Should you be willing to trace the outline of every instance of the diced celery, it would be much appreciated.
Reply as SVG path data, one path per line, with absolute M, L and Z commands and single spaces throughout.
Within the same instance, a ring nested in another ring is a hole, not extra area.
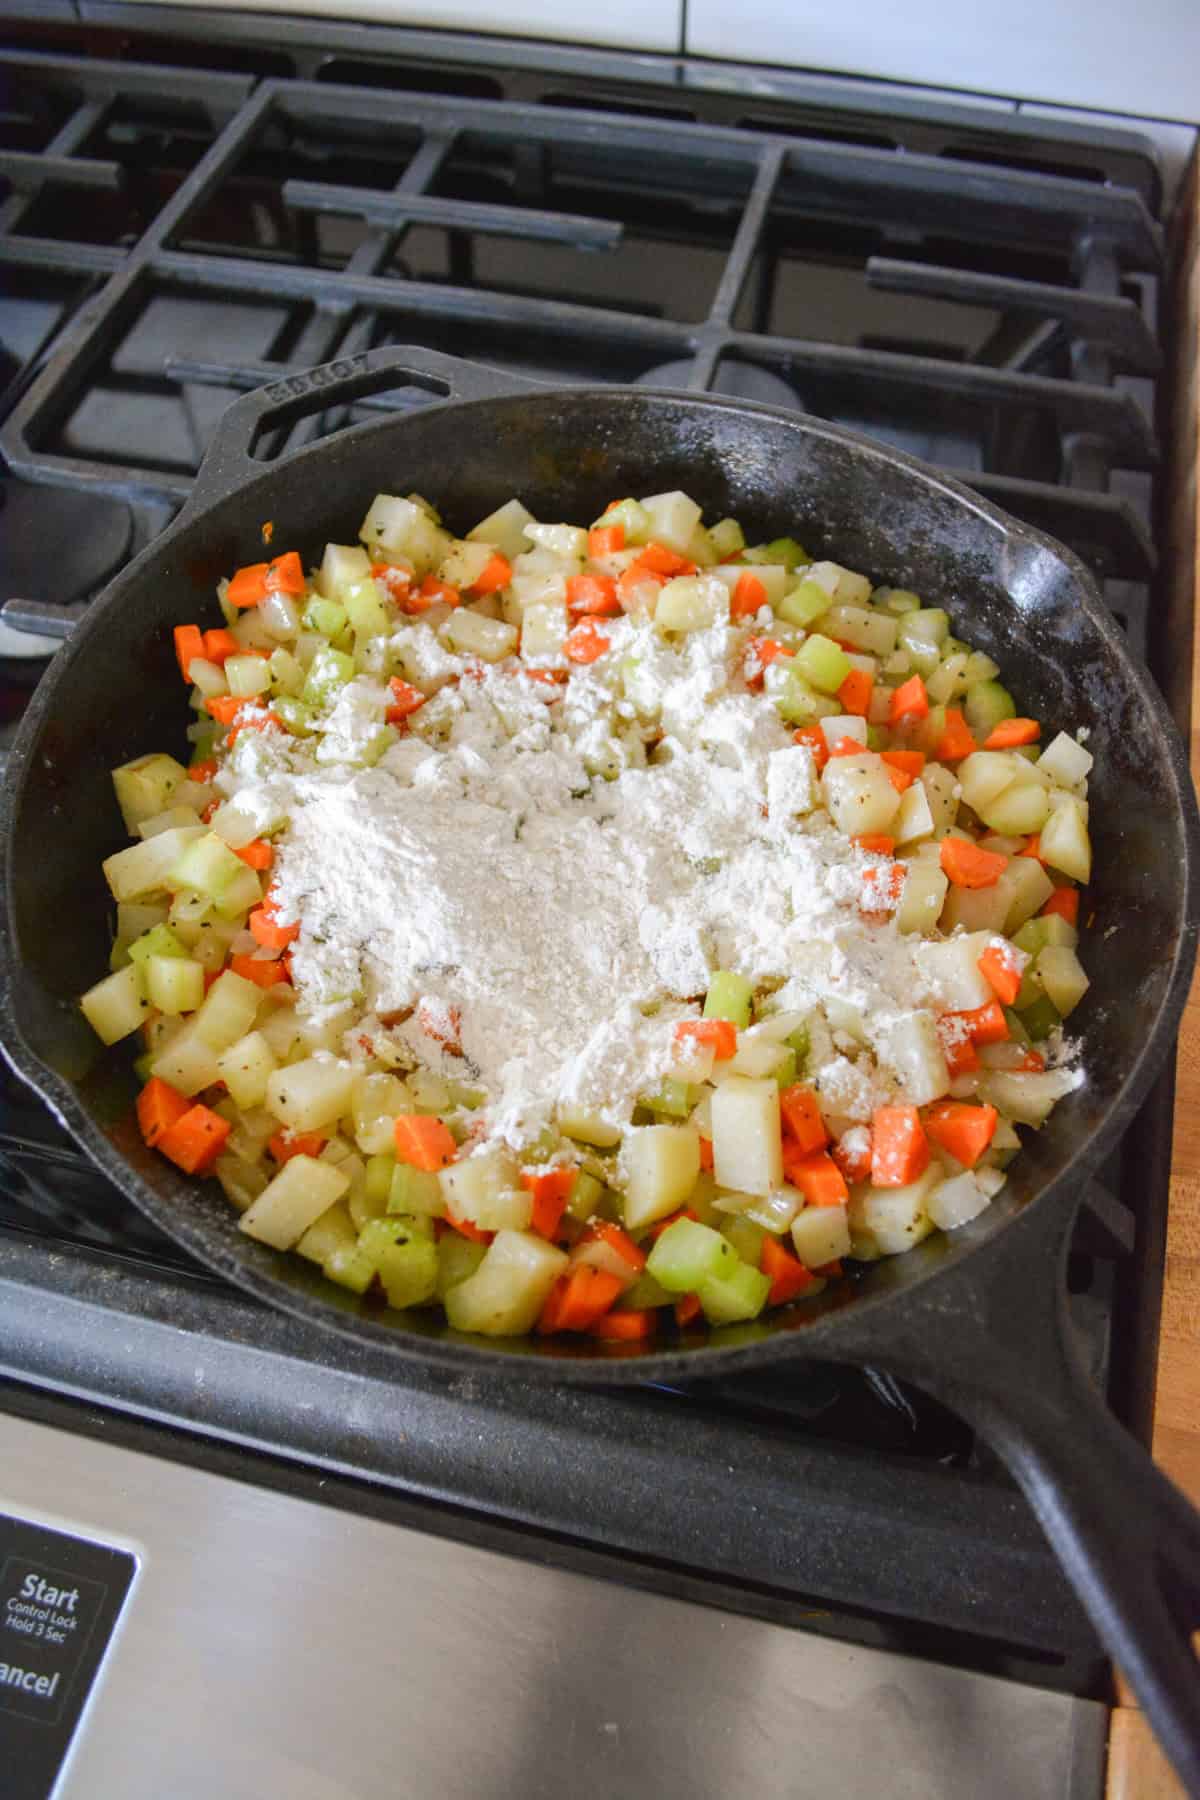
M 621 1297 L 621 1306 L 630 1310 L 653 1309 L 671 1304 L 676 1296 L 664 1288 L 647 1270 L 643 1271 Z
M 830 696 L 818 692 L 799 670 L 793 668 L 794 658 L 787 668 L 784 681 L 777 691 L 773 691 L 771 697 L 781 718 L 785 723 L 797 725 L 809 723 L 824 716 L 839 713 L 839 703 Z
M 1046 996 L 1062 1017 L 1068 1016 L 1081 1001 L 1090 984 L 1089 980 L 1073 948 L 1063 945 L 1048 944 L 1037 957 L 1037 973 L 1045 989 Z
M 289 695 L 283 695 L 275 698 L 272 703 L 272 708 L 289 731 L 300 736 L 310 735 L 313 728 L 313 706 L 299 698 Z
M 581 1169 L 577 1172 L 568 1197 L 566 1210 L 572 1218 L 584 1223 L 591 1218 L 600 1205 L 604 1189 L 602 1182 L 587 1170 Z
M 641 1097 L 639 1103 L 651 1112 L 665 1117 L 682 1119 L 688 1116 L 694 1103 L 688 1081 L 667 1077 L 656 1094 Z
M 967 688 L 963 709 L 968 725 L 976 739 L 982 744 L 1001 721 L 1016 716 L 1016 706 L 1012 696 L 1005 687 L 995 680 L 979 681 Z
M 744 1263 L 756 1268 L 760 1260 L 763 1242 L 769 1234 L 764 1226 L 751 1219 L 745 1213 L 723 1214 L 718 1210 L 714 1212 L 714 1220 L 719 1221 L 718 1227 L 723 1237 L 729 1242 L 738 1258 Z
M 1020 1018 L 1032 1042 L 1039 1042 L 1050 1036 L 1061 1022 L 1061 1015 L 1048 994 L 1044 993 L 1030 1004 L 1020 1009 Z
M 808 580 L 803 580 L 775 604 L 775 611 L 778 617 L 805 630 L 816 620 L 829 611 L 831 603 L 829 594 L 816 583 Z
M 802 565 L 811 565 L 812 558 L 802 545 L 792 537 L 784 536 L 775 539 L 760 547 L 759 551 L 752 553 L 752 560 L 759 560 L 769 563 L 780 563 L 791 571 Z
M 724 560 L 740 554 L 745 548 L 744 534 L 741 526 L 735 518 L 724 518 L 709 529 L 709 536 L 712 547 L 718 559 Z M 802 556 L 801 560 L 808 560 Z M 778 540 L 782 542 L 791 540 Z
M 218 902 L 242 872 L 246 872 L 246 866 L 216 833 L 211 831 L 185 844 L 169 869 L 168 880 L 174 887 L 189 890 Z
M 685 1217 L 677 1220 L 660 1234 L 647 1260 L 646 1269 L 669 1293 L 683 1293 L 696 1290 L 706 1278 L 731 1271 L 737 1264 L 738 1259 L 732 1247 L 720 1233 L 707 1226 Z
M 446 1196 L 437 1175 L 403 1163 L 395 1163 L 391 1176 L 387 1204 L 387 1212 L 438 1218 L 446 1217 Z
M 375 1264 L 390 1305 L 399 1309 L 427 1304 L 436 1297 L 438 1272 L 438 1253 L 432 1234 L 425 1231 L 422 1221 L 389 1217 L 370 1220 L 359 1233 L 359 1248 Z
M 816 632 L 807 639 L 796 654 L 795 664 L 800 673 L 820 691 L 835 694 L 850 673 L 851 665 L 847 656 L 833 640 Z
M 888 611 L 898 615 L 910 614 L 920 609 L 922 604 L 919 596 L 910 590 L 896 589 L 880 590 L 882 603 Z
M 272 675 L 268 660 L 259 656 L 229 656 L 224 665 L 225 677 L 229 692 L 238 698 L 252 698 L 268 691 L 272 684 Z
M 145 961 L 151 957 L 184 958 L 188 957 L 188 950 L 171 928 L 166 923 L 158 923 L 141 935 L 128 946 L 129 958 L 135 963 Z
M 377 1213 L 385 1210 L 390 1196 L 392 1177 L 397 1164 L 395 1156 L 388 1153 L 368 1155 L 365 1166 L 364 1184 L 367 1197 L 375 1206 Z
M 339 1246 L 330 1253 L 322 1264 L 324 1272 L 328 1279 L 360 1295 L 365 1293 L 375 1279 L 377 1271 L 373 1262 L 360 1248 L 356 1240 L 352 1245 Z
M 707 1277 L 697 1289 L 705 1317 L 714 1326 L 756 1318 L 765 1305 L 770 1292 L 771 1282 L 767 1275 L 739 1261 L 730 1271 Z
M 638 545 L 646 543 L 651 535 L 649 513 L 636 499 L 628 498 L 612 505 L 594 524 L 609 527 L 619 524 L 624 527 L 626 545 Z
M 301 698 L 308 705 L 314 708 L 323 708 L 331 702 L 340 687 L 345 686 L 355 675 L 355 666 L 352 656 L 327 646 L 318 650 L 312 659 Z
M 314 596 L 308 603 L 302 615 L 302 623 L 305 629 L 316 632 L 330 639 L 336 638 L 345 627 L 348 617 L 346 607 L 337 601 Z
M 345 1205 L 338 1201 L 316 1220 L 301 1237 L 295 1247 L 298 1253 L 321 1266 L 337 1251 L 346 1251 L 357 1247 L 357 1233 Z
M 727 971 L 717 971 L 711 975 L 703 1011 L 704 1018 L 728 1020 L 740 1029 L 745 1029 L 750 1025 L 753 985 L 746 977 Z
M 783 1058 L 774 1071 L 772 1078 L 781 1090 L 791 1085 L 797 1079 L 798 1065 L 797 1051 L 789 1045 L 785 1045 Z
M 437 1245 L 438 1255 L 437 1298 L 444 1301 L 447 1291 L 476 1273 L 486 1254 L 486 1245 L 466 1238 L 455 1232 L 447 1232 Z

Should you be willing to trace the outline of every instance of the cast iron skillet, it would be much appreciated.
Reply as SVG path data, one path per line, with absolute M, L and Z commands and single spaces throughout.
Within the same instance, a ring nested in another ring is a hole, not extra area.
M 160 1226 L 209 1264 L 263 1299 L 406 1358 L 583 1381 L 680 1380 L 804 1356 L 883 1364 L 946 1401 L 983 1431 L 1007 1459 L 1092 1617 L 1190 1788 L 1200 1794 L 1200 1681 L 1189 1638 L 1200 1621 L 1200 1519 L 1106 1410 L 1084 1369 L 1067 1315 L 1062 1264 L 1087 1175 L 1129 1122 L 1172 1043 L 1193 967 L 1198 923 L 1197 814 L 1182 748 L 1159 697 L 1129 656 L 1086 571 L 1062 548 L 906 456 L 810 418 L 747 402 L 615 388 L 555 391 L 409 347 L 349 357 L 246 396 L 229 409 L 184 514 L 95 603 L 38 688 L 14 748 L 1 819 L 8 917 L 0 975 L 0 1020 L 7 1057 L 113 1180 Z M 1083 953 L 1094 985 L 1073 1024 L 1086 1041 L 1088 1080 L 1027 1143 L 1002 1194 L 982 1218 L 783 1315 L 617 1358 L 595 1346 L 469 1339 L 428 1317 L 382 1312 L 329 1285 L 306 1264 L 248 1240 L 215 1185 L 190 1183 L 142 1146 L 129 1109 L 134 1089 L 126 1054 L 100 1053 L 73 1000 L 106 966 L 108 905 L 99 862 L 124 840 L 107 771 L 146 749 L 183 749 L 184 710 L 171 645 L 173 624 L 216 615 L 213 587 L 219 575 L 262 555 L 264 522 L 273 521 L 272 547 L 316 554 L 327 539 L 349 541 L 376 490 L 427 492 L 462 530 L 516 492 L 540 518 L 593 518 L 614 495 L 680 487 L 711 515 L 736 514 L 755 536 L 795 528 L 808 546 L 948 607 L 972 642 L 995 656 L 1027 711 L 1092 736 L 1093 923 Z M 448 402 L 353 428 L 270 466 L 250 455 L 266 426 L 399 384 L 416 386 Z

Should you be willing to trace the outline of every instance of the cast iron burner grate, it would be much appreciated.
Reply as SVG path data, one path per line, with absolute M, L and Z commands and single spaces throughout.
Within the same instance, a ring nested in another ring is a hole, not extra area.
M 746 83 L 706 66 L 522 44 L 498 67 L 496 45 L 465 37 L 87 3 L 85 28 L 15 21 L 0 56 L 0 326 L 5 519 L 23 547 L 40 518 L 48 556 L 5 559 L 8 597 L 80 604 L 183 503 L 217 416 L 238 391 L 383 342 L 415 342 L 560 382 L 648 382 L 760 396 L 852 425 L 923 455 L 1073 547 L 1095 571 L 1138 652 L 1151 655 L 1153 399 L 1163 196 L 1153 153 L 1141 137 L 799 77 Z M 0 1277 L 12 1406 L 52 1389 L 187 1433 L 431 1501 L 456 1530 L 486 1520 L 532 1554 L 618 1555 L 621 1574 L 728 1605 L 1088 1693 L 1103 1691 L 1105 1663 L 1093 1636 L 1009 1478 L 958 1419 L 885 1375 L 826 1366 L 674 1389 L 561 1392 L 392 1367 L 256 1305 L 198 1268 L 85 1164 L 46 1113 L 6 1076 L 0 1149 Z M 1161 1245 L 1169 1141 L 1162 1088 L 1082 1209 L 1070 1286 L 1098 1376 L 1134 1418 L 1156 1324 L 1143 1303 Z M 404 389 L 276 432 L 256 453 L 276 457 L 372 408 L 417 406 L 428 397 Z M 0 645 L 0 717 L 15 718 L 38 668 L 7 636 Z M 65 570 L 61 544 L 87 545 Z

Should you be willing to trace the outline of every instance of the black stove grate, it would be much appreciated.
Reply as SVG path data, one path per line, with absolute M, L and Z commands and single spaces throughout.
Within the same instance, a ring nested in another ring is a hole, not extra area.
M 7 593 L 80 601 L 185 501 L 215 418 L 235 393 L 389 341 L 418 342 L 562 382 L 643 380 L 773 398 L 902 443 L 1072 545 L 1145 654 L 1156 560 L 1151 530 L 1162 188 L 1153 154 L 1135 134 L 883 93 L 868 85 L 764 76 L 740 82 L 709 65 L 248 15 L 78 4 L 84 22 L 14 23 L 0 52 L 0 552 Z M 537 1534 L 523 1548 L 617 1556 L 627 1579 L 1076 1690 L 1099 1692 L 1105 1662 L 1013 1485 L 960 1421 L 878 1373 L 808 1369 L 687 1389 L 559 1394 L 516 1378 L 500 1387 L 418 1369 L 398 1383 L 394 1370 L 266 1311 L 196 1268 L 74 1153 L 49 1117 L 7 1076 L 0 1111 L 0 1303 L 6 1320 L 7 1405 L 49 1390 L 449 1509 L 441 1527 Z M 1131 1316 L 1147 1262 L 1161 1249 L 1168 1130 L 1162 1088 L 1083 1208 L 1070 1274 L 1097 1371 L 1134 1388 L 1146 1320 Z M 357 408 L 303 420 L 259 452 L 277 456 L 344 422 Z M 0 708 L 14 716 L 28 691 L 30 667 L 0 653 Z M 2 554 L 5 520 L 24 546 L 43 520 L 46 564 Z M 364 407 L 425 403 L 414 390 L 374 397 Z M 66 578 L 61 546 L 97 546 Z

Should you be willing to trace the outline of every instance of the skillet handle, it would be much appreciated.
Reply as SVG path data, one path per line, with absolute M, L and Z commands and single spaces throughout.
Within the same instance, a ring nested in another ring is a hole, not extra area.
M 222 414 L 187 502 L 175 525 L 220 500 L 266 466 L 252 456 L 252 449 L 267 427 L 287 426 L 308 415 L 400 386 L 414 387 L 445 402 L 489 399 L 540 390 L 543 384 L 518 375 L 416 346 L 384 346 L 338 358 L 255 389 L 233 401 Z
M 934 1302 L 918 1293 L 883 1361 L 965 1417 L 1004 1456 L 1101 1639 L 1129 1682 L 1189 1794 L 1200 1797 L 1200 1666 L 1191 1638 L 1200 1626 L 1200 1515 L 1110 1412 L 1088 1371 L 1066 1297 L 1066 1260 L 1073 1214 L 1033 1207 L 1014 1219 L 988 1248 L 984 1280 L 963 1268 Z M 1030 1279 L 1039 1259 L 1058 1279 Z

